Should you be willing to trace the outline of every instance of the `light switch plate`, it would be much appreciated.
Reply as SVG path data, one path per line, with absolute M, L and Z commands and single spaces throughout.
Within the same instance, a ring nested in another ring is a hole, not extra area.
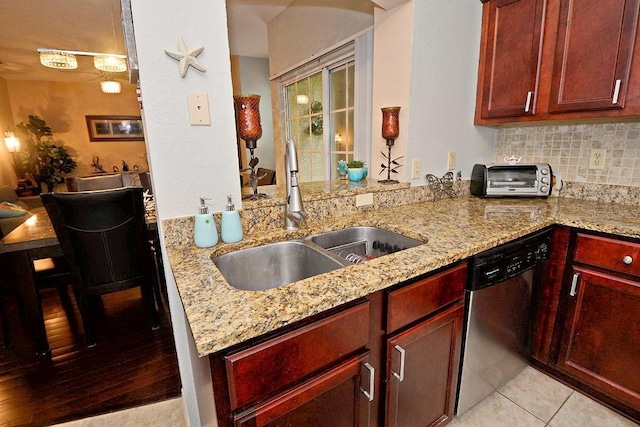
M 412 179 L 416 179 L 420 177 L 420 172 L 421 164 L 420 159 L 413 159 L 412 163 L 411 176 Z
M 187 95 L 188 99 L 189 119 L 191 126 L 211 126 L 208 98 L 208 94 L 205 92 L 188 92 Z
M 451 170 L 455 169 L 456 165 L 456 152 L 454 151 L 450 151 L 448 152 L 447 163 L 447 170 Z

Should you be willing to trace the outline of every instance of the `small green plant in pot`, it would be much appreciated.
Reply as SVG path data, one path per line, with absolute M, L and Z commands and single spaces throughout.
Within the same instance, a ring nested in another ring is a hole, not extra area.
M 364 161 L 358 160 L 352 160 L 347 163 L 348 173 L 348 177 L 350 181 L 355 182 L 361 181 L 363 179 L 367 176 L 368 170 Z
M 18 123 L 17 128 L 22 132 L 24 144 L 18 154 L 25 178 L 35 181 L 37 188 L 41 188 L 42 182 L 46 183 L 49 192 L 53 191 L 53 187 L 57 184 L 63 183 L 65 179 L 64 174 L 69 174 L 77 167 L 76 163 L 71 156 L 68 149 L 62 145 L 57 145 L 54 140 L 51 128 L 47 126 L 44 120 L 34 115 L 29 115 L 29 123 Z

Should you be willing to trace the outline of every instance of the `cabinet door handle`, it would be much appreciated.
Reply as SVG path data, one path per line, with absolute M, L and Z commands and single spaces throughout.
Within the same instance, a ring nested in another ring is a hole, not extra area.
M 613 95 L 612 104 L 617 104 L 618 102 L 619 95 L 621 83 L 621 79 L 617 79 L 615 83 L 614 91 Z
M 633 261 L 633 258 L 630 256 L 628 255 L 623 257 L 622 262 L 626 265 L 631 265 Z
M 392 370 L 392 374 L 397 378 L 400 383 L 404 380 L 405 360 L 405 350 L 401 347 L 398 345 L 394 345 L 394 349 L 400 353 L 400 363 L 399 372 L 393 372 Z
M 375 382 L 375 368 L 367 362 L 362 365 L 369 371 L 369 382 L 368 391 L 361 387 L 360 388 L 361 392 L 368 398 L 369 402 L 372 402 L 374 398 Z
M 579 273 L 574 273 L 572 280 L 571 287 L 569 295 L 572 297 L 575 297 L 577 293 L 577 286 L 580 275 Z
M 533 93 L 532 91 L 528 91 L 527 94 L 525 107 L 524 111 L 528 113 L 530 110 Z

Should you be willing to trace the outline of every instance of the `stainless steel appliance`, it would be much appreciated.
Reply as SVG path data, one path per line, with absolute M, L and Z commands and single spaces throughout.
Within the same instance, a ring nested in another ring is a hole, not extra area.
M 474 256 L 470 260 L 469 277 L 466 293 L 466 315 L 462 362 L 456 410 L 457 415 L 462 414 L 520 373 L 527 366 L 531 351 L 535 295 L 539 290 L 551 246 L 552 230 L 546 229 Z
M 502 197 L 507 196 L 530 197 L 548 197 L 551 193 L 554 178 L 550 164 L 495 164 L 491 165 L 475 164 L 471 175 L 470 192 L 476 197 Z

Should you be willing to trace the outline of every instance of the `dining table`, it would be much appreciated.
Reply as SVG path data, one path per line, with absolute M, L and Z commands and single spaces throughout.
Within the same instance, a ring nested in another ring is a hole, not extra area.
M 17 290 L 24 306 L 25 324 L 27 332 L 34 344 L 37 356 L 48 357 L 51 352 L 47 337 L 45 323 L 38 288 L 35 281 L 33 264 L 34 260 L 63 256 L 63 253 L 52 224 L 46 212 L 44 211 L 35 214 L 0 240 L 0 268 L 7 269 L 11 272 L 11 277 L 15 278 Z M 150 235 L 150 240 L 157 243 L 157 224 L 154 204 L 145 196 L 145 218 Z

